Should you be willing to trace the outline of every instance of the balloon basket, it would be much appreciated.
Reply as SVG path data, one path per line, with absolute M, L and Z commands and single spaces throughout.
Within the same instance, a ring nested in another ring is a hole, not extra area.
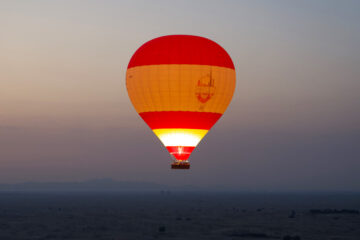
M 171 164 L 171 169 L 190 169 L 190 164 L 191 163 L 187 162 L 176 161 Z

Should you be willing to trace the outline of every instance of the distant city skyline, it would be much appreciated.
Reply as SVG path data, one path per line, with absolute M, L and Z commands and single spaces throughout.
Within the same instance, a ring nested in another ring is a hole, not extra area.
M 99 178 L 111 178 L 121 181 L 142 181 L 174 185 L 180 183 L 205 187 L 226 186 L 230 188 L 264 190 L 343 190 L 360 191 L 360 93 L 360 14 L 360 1 L 303 1 L 299 2 L 277 1 L 88 1 L 31 1 L 0 1 L 0 73 L 0 183 L 12 183 L 32 181 L 80 181 Z M 126 92 L 125 75 L 128 62 L 138 47 L 153 38 L 171 34 L 190 34 L 209 38 L 220 44 L 230 55 L 235 65 L 237 80 L 235 94 L 229 108 L 191 156 L 192 169 L 186 172 L 170 170 L 171 160 L 166 150 L 134 110 Z

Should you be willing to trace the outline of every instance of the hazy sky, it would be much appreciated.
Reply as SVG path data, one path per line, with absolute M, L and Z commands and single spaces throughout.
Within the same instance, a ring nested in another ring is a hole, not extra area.
M 69 181 L 108 177 L 130 181 L 148 181 L 174 185 L 190 184 L 209 187 L 220 186 L 242 189 L 265 190 L 360 190 L 360 1 L 204 1 L 23 1 L 1 0 L 0 5 L 0 183 L 30 181 Z M 127 64 L 135 50 L 146 41 L 159 36 L 170 34 L 191 34 L 207 37 L 217 42 L 227 50 L 235 63 L 237 74 L 237 86 L 233 100 L 224 116 L 200 144 L 190 158 L 192 169 L 188 171 L 170 171 L 170 155 L 134 110 L 126 92 L 125 75 Z

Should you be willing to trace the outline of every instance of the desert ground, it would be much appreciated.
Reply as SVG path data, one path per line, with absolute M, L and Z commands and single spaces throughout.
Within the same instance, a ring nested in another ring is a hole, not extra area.
M 0 240 L 41 240 L 58 239 L 91 240 L 172 239 L 192 239 L 196 240 L 205 239 L 275 239 L 296 240 L 300 239 L 317 240 L 360 240 L 360 194 L 350 193 L 248 193 L 222 192 L 198 192 L 194 191 L 178 192 L 163 190 L 165 191 L 132 192 L 0 192 Z

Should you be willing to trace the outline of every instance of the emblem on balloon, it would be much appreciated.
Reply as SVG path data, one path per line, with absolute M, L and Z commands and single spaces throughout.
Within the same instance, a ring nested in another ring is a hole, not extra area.
M 199 109 L 202 110 L 204 109 L 206 103 L 212 98 L 215 93 L 215 84 L 214 86 L 215 81 L 213 77 L 212 76 L 212 72 L 209 73 L 209 74 L 204 77 L 200 78 L 197 83 L 196 90 L 195 94 L 198 100 L 201 104 Z

